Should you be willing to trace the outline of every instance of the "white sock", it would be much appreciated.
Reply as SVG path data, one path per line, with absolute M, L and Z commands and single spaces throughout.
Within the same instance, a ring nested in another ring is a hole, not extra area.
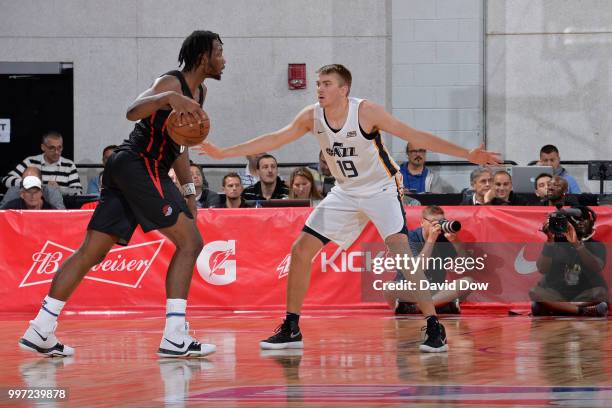
M 46 296 L 41 307 L 38 314 L 34 320 L 34 322 L 41 330 L 49 332 L 53 330 L 54 326 L 61 311 L 65 304 L 65 302 Z
M 164 333 L 169 333 L 173 332 L 177 330 L 184 330 L 185 324 L 185 316 L 187 300 L 185 299 L 167 299 L 166 316 L 166 323 Z

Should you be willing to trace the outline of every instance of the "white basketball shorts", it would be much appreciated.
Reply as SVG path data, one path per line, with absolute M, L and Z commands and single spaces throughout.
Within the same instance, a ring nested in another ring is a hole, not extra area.
M 405 216 L 396 185 L 393 184 L 379 192 L 367 197 L 360 197 L 348 194 L 335 186 L 314 210 L 305 223 L 306 227 L 337 244 L 344 249 L 348 249 L 363 231 L 368 221 L 372 221 L 383 239 L 393 234 L 405 231 Z

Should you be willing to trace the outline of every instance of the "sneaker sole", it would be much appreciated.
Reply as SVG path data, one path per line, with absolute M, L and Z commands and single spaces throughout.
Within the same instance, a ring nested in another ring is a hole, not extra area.
M 304 346 L 303 341 L 290 342 L 284 343 L 273 343 L 263 342 L 264 341 L 260 342 L 260 348 L 264 350 L 270 350 L 293 349 L 303 349 Z
M 50 357 L 70 357 L 74 354 L 68 354 L 64 353 L 54 350 L 47 352 L 44 351 L 32 343 L 27 340 L 22 338 L 18 341 L 18 346 L 23 350 L 35 353 L 39 355 Z
M 447 352 L 448 350 L 448 345 L 446 344 L 441 347 L 436 348 L 425 345 L 424 346 L 423 344 L 419 346 L 419 350 L 422 352 L 429 353 L 438 353 Z
M 202 352 L 190 351 L 184 354 L 174 354 L 164 353 L 162 349 L 159 349 L 157 353 L 158 356 L 164 358 L 198 358 L 207 356 L 212 354 L 216 352 L 216 348 L 205 352 Z

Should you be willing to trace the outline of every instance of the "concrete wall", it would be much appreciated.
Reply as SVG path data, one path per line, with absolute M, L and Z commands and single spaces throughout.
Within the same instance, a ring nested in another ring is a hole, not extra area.
M 393 69 L 392 88 L 393 113 L 399 118 L 419 129 L 429 131 L 460 144 L 471 147 L 477 146 L 483 138 L 482 133 L 483 60 L 482 55 L 483 21 L 482 0 L 394 0 L 392 4 L 393 44 L 392 65 Z M 405 161 L 404 142 L 396 139 L 391 147 L 395 156 Z M 429 152 L 428 159 L 435 160 L 457 159 Z
M 482 0 L 392 0 L 392 106 L 393 114 L 413 127 L 430 132 L 467 147 L 477 147 L 483 140 L 483 53 L 483 13 Z M 444 178 L 457 192 L 468 185 L 470 167 L 436 168 Z M 390 142 L 393 155 L 400 162 L 406 161 L 405 142 L 394 137 Z M 458 160 L 456 158 L 429 152 L 427 160 Z
M 486 80 L 487 84 L 487 136 L 490 148 L 502 151 L 507 156 L 524 164 L 532 160 L 537 160 L 540 147 L 545 144 L 555 144 L 560 150 L 561 158 L 567 160 L 612 159 L 612 125 L 609 112 L 612 101 L 612 2 L 604 0 L 582 0 L 568 1 L 546 0 L 488 0 L 487 6 L 486 48 L 487 62 Z M 587 183 L 585 169 L 571 169 L 582 186 L 598 192 L 598 183 Z
M 390 98 L 388 87 L 390 50 L 388 19 L 390 0 L 177 0 L 170 1 L 152 0 L 40 0 L 0 1 L 0 61 L 61 61 L 74 63 L 75 157 L 77 163 L 99 163 L 102 148 L 108 144 L 117 143 L 127 137 L 133 125 L 125 119 L 126 106 L 160 74 L 176 67 L 178 52 L 183 38 L 195 29 L 207 29 L 221 33 L 228 65 L 221 82 L 206 80 L 209 90 L 205 108 L 212 119 L 211 140 L 221 145 L 229 145 L 285 125 L 306 105 L 315 102 L 315 71 L 319 66 L 334 62 L 346 64 L 355 76 L 352 92 L 388 106 Z M 283 161 L 317 161 L 318 149 L 311 137 L 307 137 L 274 153 Z M 307 90 L 291 91 L 287 90 L 287 64 L 307 63 Z M 209 160 L 192 154 L 199 163 Z M 239 163 L 244 159 L 233 159 L 226 162 Z

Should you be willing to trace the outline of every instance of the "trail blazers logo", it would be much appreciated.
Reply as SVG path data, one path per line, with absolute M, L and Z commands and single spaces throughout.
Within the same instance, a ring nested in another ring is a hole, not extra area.
M 155 241 L 111 249 L 104 260 L 90 270 L 84 279 L 133 288 L 137 288 L 159 253 L 163 244 L 164 239 Z M 40 251 L 36 252 L 32 255 L 33 263 L 19 286 L 23 287 L 48 283 L 52 281 L 54 275 L 65 260 L 74 253 L 74 249 L 47 240 Z M 142 250 L 149 246 L 147 252 Z M 152 255 L 145 255 L 152 252 Z
M 355 148 L 354 146 L 348 147 L 344 147 L 343 143 L 334 142 L 331 148 L 326 148 L 326 153 L 333 157 L 337 157 L 341 158 L 346 157 L 356 157 Z

